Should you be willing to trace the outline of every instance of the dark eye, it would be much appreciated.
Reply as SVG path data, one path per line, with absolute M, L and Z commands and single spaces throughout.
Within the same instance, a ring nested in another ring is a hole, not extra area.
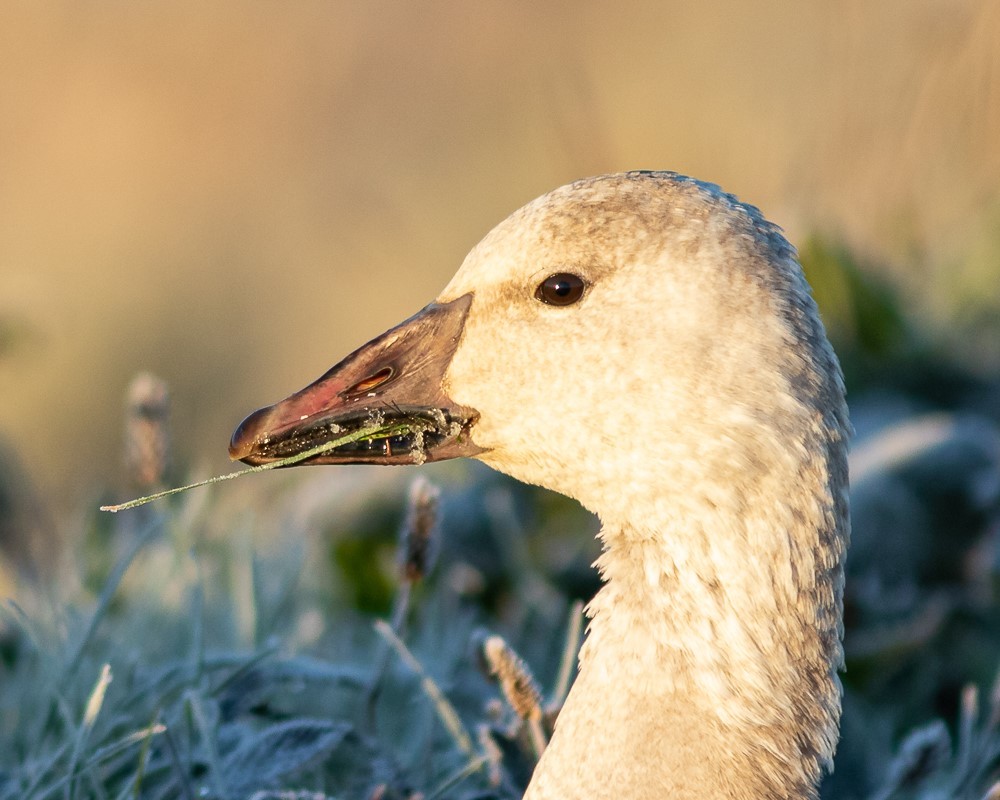
M 574 303 L 582 298 L 586 285 L 582 278 L 571 273 L 556 273 L 547 277 L 536 289 L 535 298 L 547 304 L 557 306 L 566 306 Z

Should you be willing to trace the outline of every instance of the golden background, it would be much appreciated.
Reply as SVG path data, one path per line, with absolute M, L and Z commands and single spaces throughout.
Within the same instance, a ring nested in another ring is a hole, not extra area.
M 226 470 L 228 436 L 244 414 L 303 386 L 356 346 L 431 301 L 475 242 L 513 209 L 548 189 L 585 175 L 635 168 L 672 169 L 719 183 L 785 227 L 794 242 L 815 231 L 834 238 L 879 268 L 900 289 L 913 318 L 945 339 L 967 318 L 1000 310 L 1000 3 L 951 0 L 739 3 L 637 2 L 218 2 L 8 2 L 0 13 L 0 429 L 52 509 L 70 509 L 119 476 L 124 392 L 133 374 L 150 369 L 171 385 L 177 459 L 211 472 Z M 981 346 L 980 371 L 1000 368 L 996 343 Z

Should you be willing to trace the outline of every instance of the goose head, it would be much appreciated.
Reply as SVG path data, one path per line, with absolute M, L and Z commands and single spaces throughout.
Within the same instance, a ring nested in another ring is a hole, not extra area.
M 598 564 L 606 583 L 587 611 L 593 618 L 577 681 L 529 790 L 531 797 L 671 796 L 812 797 L 819 774 L 832 756 L 838 720 L 842 565 L 847 538 L 846 413 L 841 375 L 791 245 L 758 211 L 711 185 L 666 172 L 633 172 L 583 180 L 555 190 L 518 210 L 479 242 L 434 304 L 356 351 L 307 388 L 246 418 L 229 446 L 233 457 L 256 464 L 302 450 L 374 417 L 417 419 L 419 432 L 328 451 L 316 463 L 409 463 L 470 455 L 512 476 L 572 496 L 601 517 L 604 552 Z

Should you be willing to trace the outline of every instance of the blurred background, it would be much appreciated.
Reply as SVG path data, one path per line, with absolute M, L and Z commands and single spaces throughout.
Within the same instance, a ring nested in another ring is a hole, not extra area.
M 939 340 L 961 341 L 956 355 L 981 372 L 1000 365 L 998 338 L 968 333 L 1000 309 L 1000 5 L 990 0 L 784 2 L 360 3 L 300 0 L 283 4 L 172 1 L 85 3 L 54 1 L 5 5 L 0 37 L 0 437 L 53 511 L 69 509 L 120 469 L 122 398 L 133 374 L 150 369 L 171 386 L 177 458 L 216 471 L 227 468 L 227 437 L 244 414 L 316 378 L 346 352 L 433 299 L 475 242 L 513 209 L 547 190 L 581 176 L 633 168 L 668 168 L 711 180 L 762 208 L 800 246 L 817 233 L 839 244 L 898 290 L 907 315 Z
M 691 2 L 258 2 L 37 0 L 0 9 L 0 598 L 14 594 L 20 606 L 0 606 L 0 757 L 0 796 L 23 797 L 18 760 L 50 770 L 77 735 L 38 711 L 70 696 L 82 708 L 103 663 L 158 668 L 228 646 L 274 670 L 272 636 L 290 653 L 315 652 L 331 671 L 352 660 L 363 675 L 376 660 L 369 614 L 386 615 L 400 593 L 394 544 L 413 470 L 350 468 L 273 473 L 186 495 L 145 515 L 99 515 L 96 505 L 229 470 L 228 437 L 245 414 L 303 387 L 355 347 L 432 301 L 476 242 L 510 212 L 543 192 L 582 176 L 638 168 L 671 169 L 720 184 L 782 226 L 799 251 L 847 376 L 856 440 L 851 463 L 853 540 L 846 592 L 847 660 L 844 738 L 825 797 L 916 797 L 915 785 L 983 787 L 995 780 L 1000 759 L 1000 685 L 982 709 L 968 683 L 988 687 L 1000 661 L 1000 3 L 989 0 Z M 594 593 L 595 521 L 564 499 L 514 484 L 474 465 L 451 462 L 423 470 L 442 485 L 442 561 L 413 615 L 416 644 L 466 714 L 483 714 L 485 685 L 468 655 L 469 630 L 481 622 L 508 634 L 551 687 L 570 604 Z M 172 681 L 109 699 L 128 725 L 108 728 L 106 741 L 159 715 L 186 719 Z M 268 672 L 226 716 L 258 725 L 280 682 Z M 338 712 L 305 698 L 303 714 L 340 719 Z M 423 750 L 413 753 L 416 785 L 428 785 Z M 530 762 L 502 796 L 517 796 Z M 51 615 L 47 636 L 24 633 Z

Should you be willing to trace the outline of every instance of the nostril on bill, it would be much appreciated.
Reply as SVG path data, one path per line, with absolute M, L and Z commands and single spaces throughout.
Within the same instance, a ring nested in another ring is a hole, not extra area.
M 386 367 L 357 383 L 346 391 L 346 394 L 358 394 L 371 391 L 388 381 L 394 374 L 392 367 Z

